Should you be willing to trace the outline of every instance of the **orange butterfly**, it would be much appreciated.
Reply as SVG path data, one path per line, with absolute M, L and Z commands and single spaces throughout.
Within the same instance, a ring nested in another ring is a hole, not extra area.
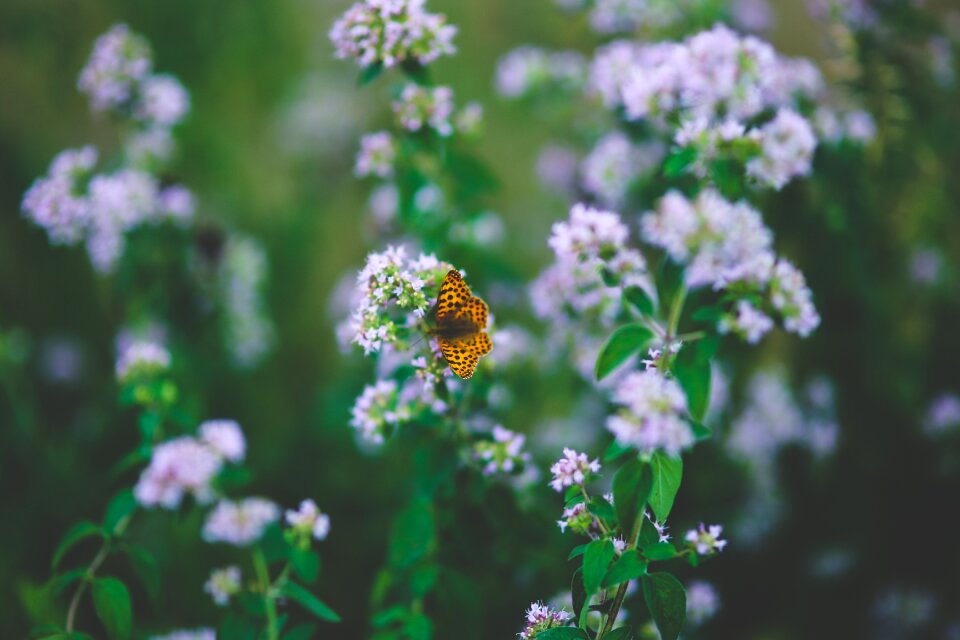
M 492 342 L 484 330 L 487 324 L 488 308 L 483 300 L 473 295 L 457 270 L 449 270 L 440 288 L 435 308 L 436 327 L 429 333 L 437 338 L 440 350 L 451 369 L 462 379 L 469 379 L 473 374 L 480 357 L 489 353 L 492 348 Z

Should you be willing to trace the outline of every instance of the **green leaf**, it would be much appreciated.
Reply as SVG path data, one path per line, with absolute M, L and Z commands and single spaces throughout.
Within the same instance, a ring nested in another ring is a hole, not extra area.
M 687 396 L 688 411 L 695 421 L 702 421 L 709 406 L 710 394 L 711 370 L 709 357 L 705 357 L 699 345 L 692 347 L 681 348 L 673 364 L 673 372 L 677 380 Z
M 537 640 L 581 640 L 590 638 L 582 631 L 575 627 L 555 627 L 546 630 L 536 635 Z
M 256 640 L 259 629 L 259 624 L 250 618 L 234 612 L 228 612 L 221 621 L 217 629 L 216 638 L 229 638 L 232 640 Z
M 632 537 L 640 517 L 643 513 L 652 488 L 653 479 L 650 465 L 637 459 L 632 459 L 626 463 L 616 472 L 613 482 L 614 504 L 616 509 L 621 530 L 625 538 Z
M 638 539 L 638 547 L 643 548 L 655 544 L 659 542 L 660 536 L 659 532 L 653 524 L 648 518 L 643 517 Z
M 604 454 L 603 459 L 603 463 L 610 463 L 632 451 L 632 447 L 619 443 L 615 438 L 610 444 Z
M 420 500 L 411 504 L 397 515 L 394 522 L 388 550 L 388 560 L 391 565 L 402 569 L 410 566 L 425 555 L 433 548 L 435 532 L 433 508 L 427 500 Z
M 664 163 L 664 175 L 671 178 L 677 177 L 686 171 L 687 168 L 693 163 L 697 156 L 697 150 L 692 147 L 687 147 L 674 150 Z
M 371 625 L 375 628 L 382 628 L 391 625 L 396 622 L 403 620 L 407 617 L 408 613 L 406 606 L 398 604 L 382 611 L 377 612 L 373 614 L 370 620 Z
M 433 633 L 433 627 L 429 618 L 422 614 L 414 614 L 409 617 L 403 627 L 403 637 L 409 640 L 431 640 Z
M 577 557 L 581 556 L 585 551 L 587 544 L 582 544 L 573 548 L 569 554 L 567 560 L 572 560 Z
M 597 380 L 601 380 L 630 357 L 644 349 L 653 337 L 653 333 L 646 327 L 636 324 L 631 324 L 617 328 L 602 348 L 596 362 L 595 375 Z
M 642 578 L 642 588 L 645 601 L 663 640 L 676 640 L 682 628 L 686 612 L 686 593 L 681 583 L 671 574 L 664 572 L 645 574 Z
M 588 596 L 584 587 L 582 575 L 582 569 L 578 568 L 574 573 L 571 582 L 571 594 L 572 606 L 574 611 L 575 619 L 580 620 L 582 612 L 588 599 Z
M 615 562 L 608 572 L 603 584 L 604 587 L 613 587 L 623 582 L 637 578 L 646 572 L 646 563 L 635 550 L 630 550 L 624 552 L 620 558 Z
M 677 554 L 675 547 L 669 542 L 658 542 L 654 544 L 647 546 L 642 549 L 643 556 L 652 561 L 661 561 L 675 558 Z
M 316 629 L 316 625 L 312 623 L 304 623 L 293 628 L 282 636 L 282 640 L 310 640 L 315 637 Z
M 109 636 L 116 640 L 122 640 L 130 637 L 132 632 L 133 618 L 131 600 L 126 586 L 118 579 L 110 577 L 94 579 L 92 586 L 92 596 L 96 612 Z
M 700 422 L 694 421 L 691 425 L 692 430 L 697 441 L 705 440 L 712 436 L 712 431 L 707 427 Z
M 283 589 L 283 593 L 300 604 L 315 616 L 323 620 L 331 622 L 340 622 L 340 617 L 324 603 L 303 587 L 296 583 L 292 582 L 288 582 Z
M 422 597 L 432 590 L 439 576 L 439 567 L 434 564 L 427 564 L 416 567 L 411 573 L 409 580 L 409 587 L 414 597 Z
M 309 549 L 293 549 L 291 555 L 292 565 L 295 573 L 304 581 L 309 584 L 315 582 L 319 576 L 320 564 L 320 560 L 317 553 Z
M 161 583 L 161 575 L 157 561 L 154 555 L 146 549 L 137 545 L 126 545 L 124 549 L 134 571 L 152 600 L 156 600 L 159 595 Z
M 612 524 L 616 522 L 616 513 L 612 505 L 603 497 L 599 496 L 592 498 L 588 506 L 588 511 L 604 521 Z
M 615 553 L 613 545 L 609 540 L 596 540 L 588 544 L 583 557 L 583 581 L 585 590 L 588 596 L 594 594 L 600 587 Z
M 651 461 L 651 467 L 653 478 L 653 485 L 649 499 L 649 503 L 654 515 L 659 522 L 664 522 L 668 516 L 671 510 L 682 480 L 683 464 L 681 457 L 673 457 L 657 450 Z
M 628 303 L 643 315 L 649 316 L 653 316 L 655 311 L 655 306 L 653 301 L 643 288 L 636 286 L 629 286 L 624 291 L 624 296 Z
M 62 591 L 75 582 L 82 579 L 87 575 L 87 568 L 77 568 L 53 577 L 49 583 L 50 587 L 58 596 Z
M 89 521 L 83 521 L 72 526 L 64 536 L 54 553 L 51 563 L 51 567 L 55 569 L 69 550 L 78 543 L 83 540 L 93 536 L 105 537 L 105 533 L 102 528 Z
M 131 490 L 123 490 L 114 496 L 109 503 L 105 513 L 103 524 L 105 530 L 115 536 L 126 523 L 138 506 L 133 494 Z
M 620 627 L 603 636 L 603 640 L 631 640 L 633 637 L 633 632 L 631 627 Z
M 50 638 L 65 637 L 66 635 L 61 626 L 57 624 L 50 623 L 37 626 L 32 629 L 30 633 L 30 639 L 45 638 Z
M 364 86 L 370 83 L 378 77 L 382 72 L 384 68 L 382 63 L 376 62 L 364 68 L 361 72 L 358 78 L 358 86 Z
M 269 563 L 290 560 L 294 550 L 291 546 L 278 523 L 275 522 L 269 525 L 265 530 L 258 544 L 264 553 L 265 560 Z

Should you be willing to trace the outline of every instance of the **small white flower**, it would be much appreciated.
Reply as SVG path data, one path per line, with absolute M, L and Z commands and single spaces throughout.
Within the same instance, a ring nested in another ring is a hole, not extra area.
M 285 520 L 289 526 L 293 528 L 310 532 L 313 537 L 318 540 L 324 540 L 328 536 L 330 528 L 330 521 L 329 516 L 321 512 L 313 500 L 308 499 L 302 501 L 298 510 L 287 510 L 285 514 Z
M 693 547 L 699 555 L 709 555 L 713 553 L 722 551 L 728 542 L 720 538 L 722 531 L 722 525 L 714 525 L 706 526 L 701 523 L 697 529 L 689 530 L 685 536 L 685 540 Z

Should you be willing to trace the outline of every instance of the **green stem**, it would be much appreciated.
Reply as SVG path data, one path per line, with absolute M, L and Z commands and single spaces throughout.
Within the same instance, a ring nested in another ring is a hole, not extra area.
M 256 547 L 253 552 L 253 562 L 255 571 L 262 590 L 266 612 L 267 620 L 267 636 L 268 640 L 279 640 L 278 631 L 276 627 L 277 617 L 277 609 L 267 564 L 266 559 L 260 547 Z
M 65 628 L 68 633 L 73 631 L 77 612 L 80 602 L 88 586 L 93 580 L 98 570 L 108 557 L 112 549 L 114 540 L 122 536 L 128 527 L 132 517 L 128 516 L 117 525 L 113 533 L 105 539 L 100 549 L 89 565 L 69 604 Z
M 598 635 L 598 640 L 602 639 L 605 635 L 611 631 L 615 623 L 624 600 L 629 583 L 629 581 L 625 581 L 619 586 L 613 602 L 601 631 Z M 628 542 L 627 551 L 631 551 L 636 549 L 640 532 L 645 515 L 642 511 L 638 516 L 633 528 Z
M 671 340 L 676 335 L 680 317 L 683 309 L 687 293 L 687 287 L 682 285 L 673 300 L 669 317 L 667 331 L 667 341 Z

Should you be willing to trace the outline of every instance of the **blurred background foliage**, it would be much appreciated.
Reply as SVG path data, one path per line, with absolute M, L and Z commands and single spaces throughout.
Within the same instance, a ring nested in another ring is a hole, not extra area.
M 351 176 L 357 137 L 388 123 L 387 82 L 359 90 L 354 65 L 333 60 L 326 32 L 347 3 L 339 0 L 154 1 L 138 0 L 7 0 L 0 5 L 0 340 L 0 599 L 0 637 L 22 637 L 33 621 L 48 618 L 63 604 L 43 592 L 53 548 L 70 522 L 97 515 L 123 480 L 104 472 L 136 441 L 133 415 L 118 408 L 112 367 L 124 292 L 146 296 L 163 281 L 106 283 L 92 271 L 82 250 L 50 247 L 44 234 L 20 217 L 20 197 L 60 149 L 90 143 L 109 151 L 119 143 L 111 123 L 91 115 L 75 81 L 97 35 L 121 20 L 150 39 L 157 68 L 178 76 L 191 93 L 192 112 L 180 130 L 175 175 L 198 195 L 200 219 L 220 220 L 261 240 L 270 258 L 269 304 L 279 336 L 275 353 L 253 373 L 229 369 L 198 318 L 182 317 L 170 291 L 171 322 L 194 333 L 196 347 L 173 353 L 192 418 L 231 417 L 247 431 L 256 491 L 289 506 L 311 496 L 333 519 L 332 535 L 322 547 L 322 595 L 345 619 L 328 637 L 355 638 L 366 634 L 372 583 L 386 556 L 391 520 L 406 496 L 411 459 L 361 454 L 347 425 L 350 406 L 369 373 L 358 357 L 342 357 L 334 341 L 331 295 L 344 274 L 361 265 L 373 239 L 365 211 L 368 186 Z M 960 266 L 960 98 L 919 71 L 925 39 L 939 26 L 935 18 L 884 4 L 892 31 L 857 40 L 863 70 L 851 74 L 830 33 L 811 20 L 802 2 L 774 2 L 776 24 L 767 36 L 783 54 L 813 57 L 832 79 L 849 83 L 878 120 L 879 138 L 865 153 L 818 157 L 815 178 L 794 183 L 762 205 L 779 243 L 806 273 L 824 321 L 811 341 L 776 335 L 762 351 L 734 347 L 724 354 L 736 372 L 767 362 L 783 362 L 797 382 L 822 374 L 835 382 L 841 436 L 836 459 L 821 466 L 799 451 L 787 450 L 778 469 L 786 513 L 773 534 L 754 546 L 732 540 L 728 552 L 699 572 L 717 585 L 724 607 L 701 637 L 734 638 L 876 637 L 878 595 L 891 588 L 931 598 L 937 613 L 898 637 L 943 637 L 960 612 L 959 559 L 952 516 L 960 485 L 959 440 L 932 440 L 920 429 L 924 410 L 938 393 L 960 390 L 960 297 L 957 286 Z M 497 98 L 491 84 L 498 57 L 522 43 L 590 52 L 598 41 L 581 18 L 563 14 L 548 0 L 431 1 L 459 27 L 457 56 L 436 62 L 433 77 L 452 86 L 460 100 L 480 100 L 486 109 L 486 128 L 477 151 L 499 181 L 490 203 L 508 228 L 495 270 L 519 282 L 528 281 L 548 262 L 548 227 L 566 214 L 566 204 L 536 184 L 536 154 L 552 133 L 549 119 Z M 451 567 L 433 605 L 439 638 L 513 638 L 526 604 L 563 590 L 569 544 L 554 527 L 557 509 L 521 509 L 506 489 L 477 494 L 465 487 L 453 521 L 441 524 L 441 565 Z M 138 533 L 160 550 L 165 586 L 156 604 L 134 592 L 136 616 L 159 629 L 209 623 L 215 612 L 200 587 L 221 550 L 196 543 L 197 516 L 151 515 Z M 713 446 L 699 446 L 689 458 L 675 517 L 723 521 L 740 506 L 747 481 Z M 935 248 L 945 261 L 939 285 L 919 287 L 909 277 L 916 248 Z M 530 395 L 540 406 L 517 409 L 511 428 L 529 432 L 544 415 L 567 419 L 555 393 Z M 63 342 L 73 345 L 77 375 L 67 383 L 50 376 L 45 365 Z M 577 383 L 558 374 L 558 381 L 515 381 L 516 389 L 570 388 Z M 493 304 L 500 320 L 526 318 L 523 306 Z M 831 553 L 846 570 L 817 573 Z M 473 256 L 477 275 L 490 266 Z

